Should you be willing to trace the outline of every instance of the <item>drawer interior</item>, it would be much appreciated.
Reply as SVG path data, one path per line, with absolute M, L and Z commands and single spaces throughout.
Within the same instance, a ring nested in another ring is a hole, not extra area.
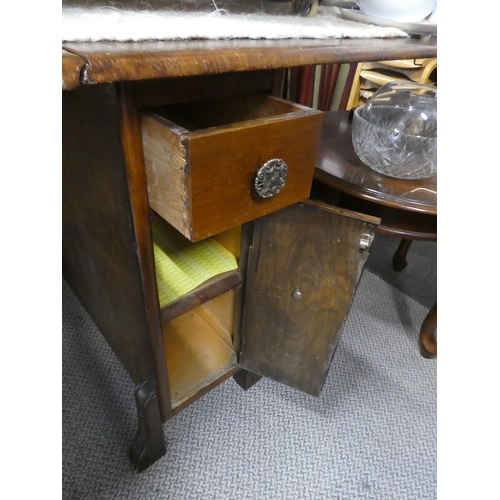
M 213 127 L 221 127 L 248 121 L 252 121 L 289 114 L 306 109 L 300 105 L 272 96 L 254 93 L 247 93 L 227 98 L 218 98 L 159 107 L 151 109 L 154 113 L 175 123 L 190 132 Z

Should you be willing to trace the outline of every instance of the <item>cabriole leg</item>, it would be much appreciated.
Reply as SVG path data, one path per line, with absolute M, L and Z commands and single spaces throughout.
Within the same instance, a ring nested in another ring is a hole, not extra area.
M 434 358 L 437 354 L 437 343 L 435 335 L 435 331 L 437 324 L 437 302 L 430 310 L 424 320 L 420 331 L 419 342 L 421 355 L 426 358 Z
M 393 269 L 399 272 L 403 270 L 408 264 L 406 258 L 409 249 L 411 245 L 413 240 L 407 239 L 402 239 L 393 257 Z
M 156 392 L 153 387 L 148 381 L 144 381 L 135 390 L 135 396 L 138 414 L 138 430 L 133 444 L 130 450 L 129 456 L 137 471 L 141 472 L 151 465 L 165 454 L 166 450 L 158 400 Z

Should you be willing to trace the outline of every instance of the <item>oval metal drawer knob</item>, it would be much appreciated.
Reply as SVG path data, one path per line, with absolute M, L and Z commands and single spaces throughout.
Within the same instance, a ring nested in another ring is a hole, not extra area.
M 301 299 L 302 297 L 302 292 L 297 288 L 296 287 L 292 293 L 292 297 L 297 300 Z
M 287 181 L 288 166 L 282 159 L 276 158 L 278 159 L 272 159 L 263 164 L 257 171 L 254 183 L 257 194 L 263 198 L 269 198 L 278 194 Z

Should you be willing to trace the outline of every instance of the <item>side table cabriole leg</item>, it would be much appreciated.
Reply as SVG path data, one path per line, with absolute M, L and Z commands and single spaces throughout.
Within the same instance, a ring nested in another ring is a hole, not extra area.
M 166 450 L 158 400 L 157 394 L 153 387 L 147 380 L 136 387 L 135 396 L 138 414 L 138 430 L 133 444 L 130 449 L 129 458 L 135 466 L 137 471 L 141 472 L 151 465 L 165 454 Z
M 399 272 L 405 269 L 408 263 L 406 259 L 408 251 L 411 245 L 413 240 L 409 239 L 402 239 L 393 257 L 393 269 Z
M 430 310 L 425 318 L 421 327 L 419 338 L 420 351 L 422 356 L 426 358 L 434 358 L 437 354 L 437 343 L 435 335 L 435 331 L 437 324 L 437 302 Z

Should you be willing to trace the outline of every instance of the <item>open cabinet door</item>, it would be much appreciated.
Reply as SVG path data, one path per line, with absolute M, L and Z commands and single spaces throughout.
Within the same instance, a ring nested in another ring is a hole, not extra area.
M 320 394 L 330 366 L 332 358 L 364 267 L 379 219 L 306 200 L 256 220 L 252 243 L 249 249 L 248 266 L 242 329 L 242 345 L 238 364 L 250 372 L 267 377 L 316 396 Z

